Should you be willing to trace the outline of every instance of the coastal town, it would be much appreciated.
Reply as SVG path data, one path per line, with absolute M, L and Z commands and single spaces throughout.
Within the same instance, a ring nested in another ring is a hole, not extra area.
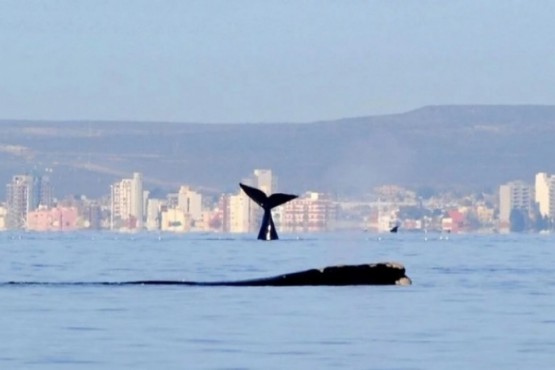
M 410 189 L 397 185 L 383 185 L 369 190 L 367 194 L 356 199 L 347 198 L 314 190 L 298 193 L 298 198 L 271 211 L 274 221 L 281 232 L 297 234 L 352 230 L 368 232 L 387 232 L 396 227 L 402 232 L 477 233 L 544 232 L 552 231 L 555 212 L 555 176 L 539 172 L 532 181 L 515 180 L 501 185 L 492 193 L 461 194 L 456 192 L 436 192 L 428 188 Z M 142 173 L 135 172 L 106 188 L 106 195 L 95 200 L 83 195 L 55 198 L 54 186 L 46 173 L 14 175 L 6 187 L 6 201 L 0 204 L 0 231 L 63 232 L 82 230 L 104 230 L 118 232 L 233 233 L 250 233 L 258 230 L 262 210 L 238 187 L 236 193 L 208 194 L 186 184 L 167 194 L 158 194 L 146 188 Z M 245 177 L 242 182 L 260 189 L 269 195 L 280 191 L 277 176 L 269 169 L 255 169 L 250 176 Z

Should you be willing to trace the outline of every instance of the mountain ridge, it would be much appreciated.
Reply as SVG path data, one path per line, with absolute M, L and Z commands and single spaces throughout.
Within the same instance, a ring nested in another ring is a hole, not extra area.
M 513 179 L 531 179 L 534 173 L 541 171 L 554 172 L 555 143 L 555 105 L 433 105 L 402 113 L 300 123 L 173 123 L 137 122 L 0 120 L 0 180 L 6 184 L 13 175 L 36 169 L 53 168 L 52 178 L 57 196 L 74 193 L 96 196 L 109 193 L 111 183 L 136 171 L 144 172 L 147 187 L 159 187 L 169 190 L 181 183 L 217 191 L 236 191 L 237 182 L 251 173 L 254 168 L 271 168 L 280 179 L 280 189 L 296 192 L 308 190 L 333 192 L 343 194 L 358 194 L 366 192 L 376 185 L 394 183 L 405 186 L 457 187 L 467 189 L 493 189 L 501 183 Z

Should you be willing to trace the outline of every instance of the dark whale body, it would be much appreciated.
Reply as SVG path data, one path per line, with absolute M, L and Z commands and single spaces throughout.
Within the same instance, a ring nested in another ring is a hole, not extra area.
M 376 264 L 350 265 L 342 266 L 333 266 L 320 269 L 313 269 L 266 278 L 239 281 L 196 283 L 192 285 L 230 286 L 335 286 L 358 285 L 410 285 L 411 281 L 405 274 L 405 269 L 402 265 L 395 263 L 378 263 Z
M 383 263 L 356 265 L 333 266 L 320 269 L 313 269 L 265 278 L 235 281 L 211 282 L 202 282 L 171 280 L 146 280 L 119 282 L 78 282 L 58 283 L 36 282 L 9 282 L 2 285 L 82 285 L 106 285 L 115 286 L 138 285 L 173 285 L 196 286 L 308 286 L 337 286 L 360 285 L 411 285 L 411 279 L 405 275 L 405 269 L 402 264 L 392 263 Z

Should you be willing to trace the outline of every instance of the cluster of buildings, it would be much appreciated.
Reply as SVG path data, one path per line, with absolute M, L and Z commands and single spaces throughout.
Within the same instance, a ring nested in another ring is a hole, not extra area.
M 6 208 L 0 211 L 0 216 L 4 215 L 4 227 L 12 229 L 17 229 L 25 227 L 28 223 L 28 218 L 33 223 L 38 223 L 42 222 L 42 217 L 38 217 L 34 212 L 40 209 L 50 209 L 53 202 L 52 187 L 48 177 L 34 174 L 28 175 L 17 175 L 12 178 L 12 182 L 6 185 L 6 189 L 7 197 Z
M 539 231 L 552 229 L 555 218 L 555 175 L 542 172 L 536 174 L 534 183 L 530 183 L 520 180 L 512 181 L 500 186 L 499 193 L 499 215 L 500 227 L 505 230 L 518 231 L 531 230 L 535 230 Z
M 426 195 L 394 185 L 380 186 L 374 190 L 371 197 L 363 201 L 339 202 L 340 216 L 338 220 L 340 228 L 350 228 L 344 224 L 352 220 L 361 220 L 365 230 L 372 232 L 387 232 L 396 226 L 406 232 L 435 232 L 456 233 L 479 232 L 498 232 L 498 220 L 496 219 L 497 207 L 494 195 L 480 193 L 463 196 L 449 193 Z
M 275 224 L 280 232 L 291 233 L 318 232 L 341 230 L 363 230 L 375 232 L 386 232 L 398 225 L 403 231 L 476 232 L 540 231 L 553 229 L 555 214 L 555 175 L 538 172 L 532 185 L 523 181 L 512 181 L 500 186 L 496 194 L 475 194 L 463 196 L 450 194 L 423 194 L 394 185 L 377 187 L 363 200 L 347 200 L 316 192 L 306 192 L 294 200 L 274 209 L 272 213 Z M 110 185 L 109 194 L 100 199 L 89 199 L 83 196 L 58 200 L 53 197 L 53 188 L 47 174 L 15 175 L 6 187 L 6 202 L 0 205 L 0 230 L 55 231 L 87 230 L 109 230 L 121 232 L 155 231 L 168 232 L 199 232 L 254 233 L 258 231 L 263 211 L 239 187 L 234 194 L 206 195 L 185 184 L 174 193 L 157 196 L 145 189 L 143 175 L 137 172 Z M 258 169 L 241 181 L 270 194 L 278 192 L 278 180 L 270 169 Z
M 210 198 L 206 199 L 203 194 L 186 185 L 181 186 L 176 193 L 169 193 L 163 198 L 154 197 L 144 187 L 143 174 L 136 172 L 129 178 L 122 179 L 110 185 L 110 194 L 106 199 L 92 200 L 85 197 L 64 199 L 60 201 L 54 201 L 52 197 L 52 188 L 46 176 L 36 175 L 15 175 L 7 186 L 7 199 L 4 207 L 0 207 L 0 229 L 36 231 L 63 231 L 84 229 L 120 231 L 207 232 L 245 233 L 258 231 L 259 223 L 262 216 L 262 209 L 257 205 L 240 189 L 235 194 L 222 194 L 214 200 Z M 279 230 L 285 232 L 318 232 L 330 230 L 335 216 L 334 205 L 331 199 L 320 193 L 308 192 L 289 204 L 276 208 L 273 214 L 274 221 Z M 277 179 L 271 170 L 258 169 L 242 182 L 260 189 L 268 194 L 277 193 Z

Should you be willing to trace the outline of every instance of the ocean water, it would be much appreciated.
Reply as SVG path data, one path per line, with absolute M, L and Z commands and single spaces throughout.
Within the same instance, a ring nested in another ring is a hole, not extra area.
M 412 369 L 555 369 L 555 235 L 460 235 L 410 234 L 382 235 L 363 233 L 321 234 L 295 236 L 283 235 L 280 241 L 260 242 L 252 235 L 192 235 L 87 233 L 56 234 L 0 233 L 0 369 Z M 207 281 L 258 278 L 329 265 L 370 263 L 382 261 L 403 262 L 413 286 L 294 287 L 238 287 L 47 285 L 7 285 L 8 281 L 87 282 L 162 279 Z

